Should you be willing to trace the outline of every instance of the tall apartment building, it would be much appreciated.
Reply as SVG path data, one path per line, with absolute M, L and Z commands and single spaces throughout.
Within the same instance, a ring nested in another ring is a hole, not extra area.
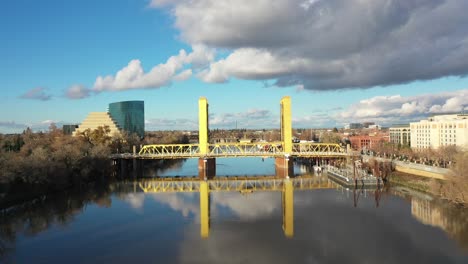
M 124 131 L 130 134 L 135 133 L 142 138 L 144 137 L 144 101 L 124 101 L 109 104 L 108 112 L 91 112 L 83 122 L 77 127 L 73 133 L 75 135 L 87 129 L 93 130 L 101 126 L 108 126 L 110 129 L 110 135 L 115 136 L 121 135 Z
M 410 146 L 411 140 L 410 126 L 411 125 L 408 124 L 404 125 L 395 125 L 389 128 L 390 142 L 394 144 L 405 146 Z
M 410 123 L 411 135 L 411 148 L 419 149 L 430 148 L 436 149 L 442 146 L 455 145 L 464 148 L 468 148 L 468 115 L 464 114 L 455 114 L 451 115 L 441 115 L 432 117 L 428 119 Z

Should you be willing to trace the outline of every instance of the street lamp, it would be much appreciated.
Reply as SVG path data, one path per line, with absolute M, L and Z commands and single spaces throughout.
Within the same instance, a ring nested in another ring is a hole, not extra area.
M 204 164 L 204 179 L 206 182 L 207 178 L 207 173 L 206 168 L 207 160 L 205 156 L 203 160 Z

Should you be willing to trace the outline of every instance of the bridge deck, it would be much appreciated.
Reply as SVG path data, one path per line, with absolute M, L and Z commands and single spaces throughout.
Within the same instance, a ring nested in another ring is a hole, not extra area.
M 257 143 L 232 143 L 210 144 L 208 153 L 201 153 L 200 149 L 198 144 L 172 144 L 146 145 L 142 147 L 139 153 L 135 154 L 128 153 L 118 154 L 114 154 L 112 158 L 134 159 L 168 159 L 191 158 L 199 158 L 204 157 L 208 158 L 227 157 L 283 157 L 286 155 L 296 157 L 345 157 L 349 155 L 339 144 L 319 143 L 297 143 L 293 144 L 292 153 L 284 153 L 282 142 L 259 142 Z

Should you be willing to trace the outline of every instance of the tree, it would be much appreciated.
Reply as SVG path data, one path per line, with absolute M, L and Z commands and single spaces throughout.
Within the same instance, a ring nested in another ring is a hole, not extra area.
M 339 134 L 331 132 L 325 132 L 327 133 L 323 133 L 320 137 L 320 142 L 323 143 L 337 143 L 337 144 L 341 143 L 341 137 Z
M 447 175 L 446 181 L 437 181 L 433 182 L 432 186 L 432 191 L 441 196 L 456 203 L 464 204 L 468 204 L 468 152 L 458 152 L 454 157 L 454 164 L 451 171 L 450 175 Z
M 106 145 L 110 142 L 112 138 L 110 135 L 110 130 L 109 126 L 100 126 L 93 130 L 89 129 L 84 130 L 78 134 L 86 140 L 84 141 L 86 141 L 93 145 L 97 145 L 102 144 Z

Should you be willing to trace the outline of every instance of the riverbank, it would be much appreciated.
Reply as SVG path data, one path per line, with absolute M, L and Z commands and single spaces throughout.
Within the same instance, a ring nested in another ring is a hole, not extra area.
M 401 172 L 396 171 L 392 173 L 388 179 L 388 182 L 392 185 L 397 185 L 406 187 L 419 191 L 432 194 L 431 191 L 431 183 L 434 181 L 429 178 L 410 174 Z

